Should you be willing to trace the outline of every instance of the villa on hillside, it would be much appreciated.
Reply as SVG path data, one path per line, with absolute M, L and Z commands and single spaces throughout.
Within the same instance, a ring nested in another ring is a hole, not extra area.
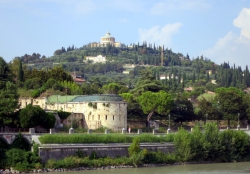
M 101 38 L 100 42 L 93 42 L 88 45 L 91 47 L 106 47 L 108 44 L 113 46 L 116 47 L 122 48 L 126 47 L 125 44 L 124 44 L 120 42 L 116 42 L 114 37 L 111 36 L 110 32 L 107 32 L 105 36 L 101 37 Z
M 120 131 L 124 128 L 127 129 L 127 103 L 120 96 L 116 95 L 108 94 L 110 95 L 63 95 L 65 96 L 57 95 L 53 95 L 48 97 L 32 98 L 19 98 L 20 109 L 25 108 L 29 104 L 39 106 L 46 111 L 61 111 L 70 112 L 71 114 L 67 119 L 63 121 L 63 125 L 70 125 L 72 120 L 76 121 L 79 127 L 90 129 L 97 129 L 102 127 L 106 127 L 115 131 Z
M 86 56 L 86 60 L 83 61 L 92 61 L 92 63 L 105 63 L 106 61 L 106 57 L 101 56 L 103 55 L 100 55 L 96 56 Z
M 80 76 L 76 75 L 76 72 L 72 72 L 74 73 L 71 73 L 71 75 L 73 79 L 73 80 L 76 84 L 81 85 L 84 83 L 86 83 L 86 80 Z
M 179 76 L 175 76 L 174 78 L 174 74 L 171 74 L 169 77 L 169 74 L 161 74 L 160 76 L 160 80 L 167 80 L 165 79 L 169 80 L 169 78 L 174 79 L 176 79 L 177 81 L 178 77 Z M 183 81 L 182 77 L 180 80 L 181 84 Z

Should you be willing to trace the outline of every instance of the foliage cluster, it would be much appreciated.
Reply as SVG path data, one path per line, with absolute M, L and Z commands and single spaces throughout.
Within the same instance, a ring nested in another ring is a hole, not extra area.
M 249 136 L 243 131 L 238 131 L 228 130 L 219 132 L 217 124 L 212 123 L 207 123 L 204 128 L 204 132 L 201 131 L 198 126 L 194 127 L 192 134 L 182 128 L 178 132 L 174 138 L 175 152 L 178 161 L 186 162 L 189 161 L 210 161 L 223 162 L 246 161 L 250 159 L 249 153 L 250 151 L 249 139 L 250 140 Z
M 23 128 L 27 128 L 34 127 L 38 125 L 39 125 L 45 128 L 53 128 L 55 124 L 55 116 L 51 113 L 46 113 L 43 109 L 38 106 L 34 106 L 30 104 L 21 110 L 20 115 L 20 126 Z
M 38 148 L 37 150 L 38 145 L 34 143 L 33 146 L 35 147 L 33 148 L 34 152 L 31 152 L 31 146 L 27 140 L 25 140 L 23 136 L 19 133 L 13 143 L 10 145 L 1 139 L 0 140 L 0 148 L 1 146 L 0 155 L 0 168 L 8 168 L 12 167 L 12 168 L 21 172 L 28 171 L 32 169 L 42 168 L 42 165 L 40 157 L 38 155 Z

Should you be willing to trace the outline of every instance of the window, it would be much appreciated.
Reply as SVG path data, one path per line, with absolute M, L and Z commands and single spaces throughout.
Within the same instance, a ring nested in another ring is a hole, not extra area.
M 114 119 L 114 114 L 113 116 L 113 121 Z
M 98 115 L 98 120 L 100 120 L 100 115 Z
M 106 121 L 107 119 L 107 114 L 105 117 Z

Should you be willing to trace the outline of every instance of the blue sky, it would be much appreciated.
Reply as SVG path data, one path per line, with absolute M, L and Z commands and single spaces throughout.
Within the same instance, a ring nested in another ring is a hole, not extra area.
M 250 59 L 250 0 L 156 0 L 152 1 L 148 0 L 0 0 L 0 56 L 4 58 L 7 62 L 11 61 L 14 57 L 26 54 L 39 53 L 47 57 L 52 56 L 55 50 L 64 47 L 72 46 L 79 47 L 94 41 L 99 42 L 101 37 L 108 31 L 116 38 L 116 41 L 124 43 L 127 45 L 145 41 L 170 48 L 175 52 L 183 53 L 185 56 L 187 52 L 192 59 L 202 55 L 210 59 L 218 64 L 225 62 L 229 62 L 231 66 L 235 63 L 236 66 L 240 66 L 244 69 Z

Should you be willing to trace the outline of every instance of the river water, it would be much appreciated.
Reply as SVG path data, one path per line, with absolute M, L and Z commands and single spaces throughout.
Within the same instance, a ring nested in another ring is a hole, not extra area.
M 63 172 L 62 174 L 78 174 L 82 173 L 87 174 L 250 174 L 250 162 L 241 162 L 239 163 L 225 163 L 203 164 L 195 164 L 181 165 L 177 165 L 160 167 L 156 167 L 134 168 L 112 169 L 105 169 L 89 170 L 77 171 Z M 60 174 L 60 172 L 56 172 L 56 173 L 57 174 Z M 51 174 L 56 174 L 55 173 L 48 173 Z

